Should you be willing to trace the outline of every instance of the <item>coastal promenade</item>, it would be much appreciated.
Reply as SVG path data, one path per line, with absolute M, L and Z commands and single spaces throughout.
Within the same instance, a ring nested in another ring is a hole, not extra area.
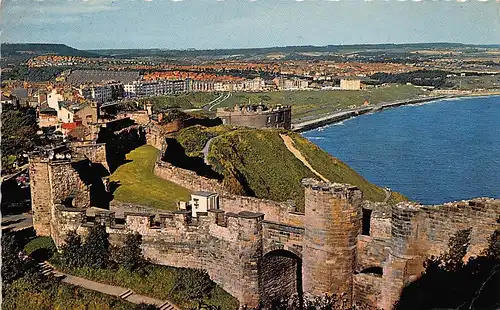
M 451 98 L 454 96 L 430 96 L 421 98 L 400 100 L 391 102 L 385 102 L 374 105 L 365 106 L 341 111 L 298 123 L 292 124 L 292 131 L 301 132 L 310 130 L 330 124 L 336 123 L 356 116 L 372 112 L 380 111 L 389 108 L 412 104 L 432 101 L 447 98 Z

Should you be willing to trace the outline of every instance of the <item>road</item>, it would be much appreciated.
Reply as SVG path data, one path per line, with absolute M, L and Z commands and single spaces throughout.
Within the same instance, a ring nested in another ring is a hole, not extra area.
M 220 97 L 210 103 L 209 104 L 208 111 L 212 111 L 212 109 L 226 100 L 233 95 L 232 94 L 230 91 L 229 94 L 228 92 L 224 98 L 222 98 Z
M 297 131 L 302 131 L 314 129 L 323 126 L 341 121 L 361 114 L 378 111 L 389 108 L 404 105 L 413 104 L 430 101 L 446 98 L 450 96 L 434 96 L 430 97 L 426 97 L 411 99 L 400 100 L 391 102 L 383 102 L 375 105 L 365 106 L 360 107 L 352 109 L 345 110 L 330 114 L 325 115 L 320 117 L 316 116 L 312 119 L 292 124 L 292 130 Z
M 13 231 L 16 231 L 32 227 L 33 225 L 33 219 L 31 214 L 27 213 L 21 213 L 23 214 L 10 215 L 6 216 L 2 216 L 1 222 L 2 230 L 7 229 L 9 229 Z

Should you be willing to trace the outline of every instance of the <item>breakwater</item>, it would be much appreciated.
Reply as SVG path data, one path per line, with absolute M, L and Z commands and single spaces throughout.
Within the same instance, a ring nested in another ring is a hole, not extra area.
M 292 124 L 292 130 L 298 132 L 302 132 L 314 129 L 331 124 L 340 122 L 347 119 L 371 112 L 375 112 L 390 108 L 406 105 L 432 101 L 445 98 L 449 98 L 452 96 L 433 96 L 430 97 L 411 99 L 400 100 L 391 102 L 385 102 L 374 105 L 361 107 L 337 112 L 320 117 L 310 120 L 298 123 Z

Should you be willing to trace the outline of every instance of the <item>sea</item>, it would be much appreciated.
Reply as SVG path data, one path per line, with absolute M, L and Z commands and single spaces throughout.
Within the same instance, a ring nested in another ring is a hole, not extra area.
M 389 109 L 371 114 L 367 114 L 303 133 L 304 137 L 347 164 L 371 182 L 401 193 L 411 200 L 426 204 L 437 204 L 480 197 L 500 198 L 500 96 L 447 99 Z

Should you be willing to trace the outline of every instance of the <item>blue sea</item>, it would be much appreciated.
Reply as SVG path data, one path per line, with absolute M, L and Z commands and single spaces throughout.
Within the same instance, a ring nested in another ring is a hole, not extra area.
M 448 99 L 423 104 L 400 107 L 358 117 L 304 133 L 303 135 L 312 142 L 349 165 L 369 181 L 380 186 L 386 186 L 405 195 L 412 200 L 425 204 L 438 204 L 477 197 L 487 197 L 500 198 L 500 96 Z

